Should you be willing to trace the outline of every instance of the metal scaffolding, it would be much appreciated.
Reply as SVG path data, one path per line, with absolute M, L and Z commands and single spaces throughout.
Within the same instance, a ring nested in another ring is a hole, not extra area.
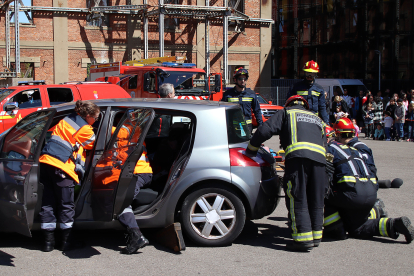
M 14 7 L 14 17 L 16 22 L 18 22 L 18 11 L 24 11 L 28 17 L 30 12 L 37 11 L 74 13 L 97 14 L 115 14 L 136 15 L 140 16 L 143 23 L 144 37 L 144 58 L 148 58 L 148 31 L 149 19 L 158 19 L 159 25 L 159 56 L 164 56 L 164 15 L 174 18 L 183 18 L 195 20 L 205 23 L 205 56 L 206 72 L 210 71 L 209 27 L 210 21 L 218 22 L 222 21 L 223 25 L 223 78 L 227 83 L 228 59 L 228 21 L 234 21 L 257 22 L 268 27 L 275 22 L 271 19 L 253 18 L 232 8 L 227 6 L 227 1 L 225 1 L 225 7 L 209 6 L 209 1 L 207 0 L 205 6 L 164 4 L 164 0 L 159 0 L 158 6 L 151 6 L 147 4 L 147 0 L 144 0 L 143 5 L 102 6 L 89 8 L 48 7 L 32 6 L 23 6 L 22 0 L 0 0 L 0 9 L 4 10 L 6 14 L 5 27 L 6 25 L 6 67 L 10 69 L 10 9 Z M 16 65 L 20 63 L 19 34 L 19 24 L 15 23 L 15 42 L 16 68 L 15 72 L 0 72 L 0 77 L 16 77 L 20 72 L 20 66 Z M 21 5 L 9 5 L 13 2 L 19 1 Z

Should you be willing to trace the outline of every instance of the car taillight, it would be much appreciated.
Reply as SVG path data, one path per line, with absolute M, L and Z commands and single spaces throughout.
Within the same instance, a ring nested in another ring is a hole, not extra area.
M 233 166 L 239 166 L 246 167 L 253 166 L 257 167 L 270 166 L 270 164 L 259 157 L 248 157 L 242 153 L 246 150 L 243 148 L 231 148 L 230 150 L 229 148 L 230 158 L 230 165 Z

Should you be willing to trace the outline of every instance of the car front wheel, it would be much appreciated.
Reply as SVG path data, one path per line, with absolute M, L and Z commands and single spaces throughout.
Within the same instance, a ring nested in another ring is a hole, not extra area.
M 181 222 L 185 233 L 188 237 L 199 245 L 208 246 L 223 246 L 231 244 L 239 235 L 244 227 L 246 216 L 244 207 L 242 202 L 236 194 L 229 189 L 213 187 L 207 187 L 193 192 L 186 197 L 181 208 Z

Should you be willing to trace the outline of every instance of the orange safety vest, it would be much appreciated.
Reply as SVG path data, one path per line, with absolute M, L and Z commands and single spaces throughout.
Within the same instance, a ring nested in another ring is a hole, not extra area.
M 76 163 L 84 167 L 85 165 L 85 150 L 90 150 L 93 148 L 95 140 L 95 135 L 91 126 L 81 117 L 77 114 L 73 113 L 60 121 L 53 129 L 52 136 L 42 151 L 39 161 L 61 169 L 78 183 L 79 183 L 79 178 L 75 170 Z

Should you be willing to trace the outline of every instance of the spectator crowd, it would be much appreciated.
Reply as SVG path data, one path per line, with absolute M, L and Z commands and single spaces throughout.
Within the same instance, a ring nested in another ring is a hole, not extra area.
M 414 142 L 414 88 L 407 93 L 403 90 L 398 93 L 391 94 L 389 89 L 386 89 L 383 96 L 381 91 L 378 91 L 375 96 L 369 90 L 365 92 L 361 90 L 358 96 L 353 97 L 349 95 L 347 89 L 342 92 L 335 91 L 331 99 L 327 98 L 329 93 L 325 92 L 326 104 L 327 111 L 330 117 L 330 123 L 334 123 L 338 119 L 346 117 L 351 119 L 355 126 L 357 135 L 360 133 L 365 133 L 365 139 L 383 140 L 390 141 L 401 141 Z

